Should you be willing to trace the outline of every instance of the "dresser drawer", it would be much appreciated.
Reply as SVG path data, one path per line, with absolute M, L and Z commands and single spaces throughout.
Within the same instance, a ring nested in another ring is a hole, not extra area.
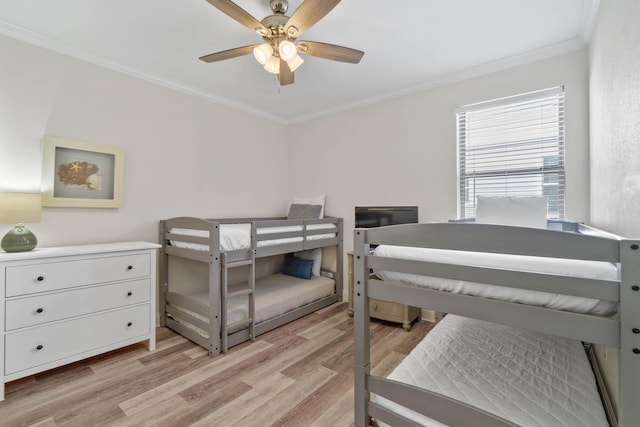
M 31 326 L 53 321 L 66 319 L 82 315 L 149 301 L 150 295 L 150 279 L 137 280 L 77 289 L 61 292 L 20 298 L 6 301 L 6 316 L 5 329 L 8 331 L 24 327 Z
M 385 320 L 397 322 L 402 322 L 404 318 L 404 305 L 391 302 L 373 299 L 370 299 L 370 316 L 373 317 Z
M 149 304 L 138 306 L 130 307 L 86 317 L 71 320 L 6 334 L 5 339 L 6 356 L 5 361 L 5 376 L 27 369 L 32 368 L 62 359 L 149 334 L 150 330 L 150 309 Z
M 6 297 L 31 294 L 41 292 L 70 288 L 80 286 L 145 277 L 150 275 L 150 254 L 136 254 L 135 255 L 104 257 L 79 260 L 54 262 L 15 266 L 7 266 L 6 271 Z

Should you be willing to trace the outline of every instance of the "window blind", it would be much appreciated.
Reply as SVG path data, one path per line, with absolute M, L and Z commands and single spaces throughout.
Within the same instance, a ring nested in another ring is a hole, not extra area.
M 548 196 L 548 219 L 564 219 L 565 172 L 564 161 L 564 90 L 560 87 L 517 96 L 460 107 L 456 110 L 458 142 L 459 201 L 458 212 L 459 218 L 475 218 L 476 196 Z

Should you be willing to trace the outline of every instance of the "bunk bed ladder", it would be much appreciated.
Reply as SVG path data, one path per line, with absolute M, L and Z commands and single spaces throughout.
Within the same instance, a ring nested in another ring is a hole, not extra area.
M 248 282 L 249 288 L 248 300 L 249 318 L 250 321 L 249 326 L 249 336 L 251 341 L 255 341 L 255 291 L 256 293 L 255 284 L 255 250 L 251 256 L 252 262 L 250 266 L 249 278 Z
M 255 252 L 252 252 L 249 259 L 238 261 L 228 262 L 226 254 L 222 253 L 221 290 L 221 351 L 225 353 L 228 349 L 228 336 L 236 331 L 247 328 L 249 329 L 250 340 L 255 341 Z M 228 299 L 240 295 L 246 295 L 248 299 L 248 317 L 244 318 L 233 323 L 228 323 L 227 303 Z M 242 266 L 249 266 L 249 271 L 247 284 L 230 290 L 228 282 L 228 269 Z

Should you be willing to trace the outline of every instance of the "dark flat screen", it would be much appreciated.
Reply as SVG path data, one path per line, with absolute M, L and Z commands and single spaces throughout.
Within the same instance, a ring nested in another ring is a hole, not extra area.
M 378 207 L 355 207 L 355 228 L 367 228 L 418 222 L 418 206 L 380 206 Z

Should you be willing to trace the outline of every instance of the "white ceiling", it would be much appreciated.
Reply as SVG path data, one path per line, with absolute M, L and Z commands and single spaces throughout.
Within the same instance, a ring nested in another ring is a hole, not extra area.
M 581 48 L 586 45 L 599 0 L 344 0 L 300 38 L 352 47 L 365 52 L 362 62 L 355 65 L 304 56 L 305 62 L 296 72 L 294 85 L 282 87 L 250 55 L 210 64 L 197 60 L 201 55 L 260 42 L 260 37 L 203 0 L 1 0 L 0 5 L 0 33 L 69 55 L 283 123 L 293 123 L 360 105 Z M 271 13 L 267 0 L 236 0 L 238 4 L 259 20 Z M 303 0 L 290 0 L 288 16 L 301 4 Z

